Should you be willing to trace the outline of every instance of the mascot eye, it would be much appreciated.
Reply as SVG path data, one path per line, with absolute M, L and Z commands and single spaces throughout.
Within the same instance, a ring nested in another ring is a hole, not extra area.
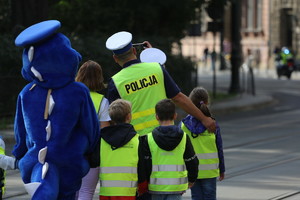
M 28 58 L 30 62 L 33 60 L 34 52 L 34 48 L 32 45 L 29 49 L 28 54 Z

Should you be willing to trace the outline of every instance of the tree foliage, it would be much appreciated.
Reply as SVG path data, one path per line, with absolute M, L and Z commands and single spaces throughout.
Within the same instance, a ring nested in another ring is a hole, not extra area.
M 130 31 L 133 35 L 133 43 L 142 42 L 146 40 L 150 41 L 153 46 L 161 49 L 168 55 L 167 68 L 180 87 L 185 91 L 193 88 L 191 74 L 194 69 L 194 63 L 187 58 L 172 55 L 173 43 L 179 43 L 185 35 L 190 22 L 194 16 L 194 9 L 200 7 L 204 0 L 193 0 L 189 1 L 175 0 L 165 0 L 161 1 L 153 0 L 78 0 L 0 0 L 0 45 L 8 48 L 0 48 L 0 73 L 1 83 L 9 81 L 11 86 L 17 86 L 10 88 L 9 97 L 0 96 L 0 114 L 9 112 L 14 113 L 15 99 L 24 82 L 20 74 L 21 66 L 21 54 L 22 48 L 14 46 L 14 39 L 17 34 L 26 27 L 37 22 L 50 19 L 58 19 L 62 24 L 61 31 L 71 39 L 72 45 L 83 57 L 83 62 L 90 59 L 97 61 L 102 65 L 106 81 L 121 68 L 112 60 L 112 53 L 105 48 L 105 40 L 112 34 L 119 31 Z M 9 99 L 11 106 L 2 106 L 8 105 L 6 100 L 4 103 L 2 99 Z M 16 85 L 12 84 L 13 82 L 23 83 Z M 8 79 L 9 74 L 14 74 Z M 187 77 L 184 81 L 182 77 Z M 4 88 L 0 88 L 2 92 Z

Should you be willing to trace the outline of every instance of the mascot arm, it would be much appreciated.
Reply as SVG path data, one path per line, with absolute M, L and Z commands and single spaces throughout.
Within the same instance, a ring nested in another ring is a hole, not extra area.
M 14 129 L 15 135 L 16 144 L 14 147 L 13 151 L 13 155 L 19 160 L 24 156 L 28 149 L 27 150 L 26 139 L 26 131 L 24 123 L 22 110 L 21 99 L 20 94 L 17 101 L 17 106 L 16 110 L 15 121 Z
M 85 153 L 91 153 L 94 149 L 95 148 L 98 141 L 99 141 L 100 135 L 100 127 L 98 118 L 92 101 L 90 97 L 90 95 L 88 91 L 87 91 L 85 97 L 86 95 L 86 99 L 82 105 L 81 112 L 80 120 L 81 126 L 87 135 L 89 143 L 89 148 L 87 152 Z

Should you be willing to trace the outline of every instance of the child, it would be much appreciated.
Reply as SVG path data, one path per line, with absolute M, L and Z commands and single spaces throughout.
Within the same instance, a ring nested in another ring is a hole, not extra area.
M 3 194 L 4 196 L 5 188 L 5 170 L 14 169 L 16 169 L 16 159 L 12 157 L 8 156 L 5 155 L 5 143 L 0 135 L 0 185 L 1 189 L 0 192 L 1 192 L 0 196 L 0 200 L 2 200 Z
M 100 187 L 99 200 L 135 200 L 136 196 L 139 172 L 141 171 L 139 161 L 139 137 L 133 127 L 130 123 L 131 119 L 131 103 L 125 100 L 117 99 L 110 104 L 109 113 L 112 121 L 112 125 L 104 128 L 101 130 L 100 157 Z
M 190 187 L 191 187 L 196 180 L 198 171 L 198 161 L 189 138 L 178 126 L 174 125 L 174 120 L 176 119 L 177 115 L 175 111 L 175 105 L 170 99 L 163 99 L 156 104 L 155 108 L 156 114 L 156 118 L 158 121 L 160 126 L 156 127 L 151 133 L 144 137 L 145 141 L 145 158 L 148 162 L 147 166 L 148 170 L 149 190 L 153 200 L 160 199 L 172 200 L 182 199 L 182 194 Z
M 191 189 L 192 197 L 193 200 L 203 200 L 205 199 L 216 200 L 216 177 L 219 177 L 220 181 L 224 179 L 224 175 L 225 169 L 223 152 L 222 145 L 222 139 L 220 133 L 220 129 L 221 128 L 217 127 L 216 133 L 209 133 L 206 129 L 201 122 L 192 116 L 188 115 L 187 117 L 182 120 L 182 130 L 190 136 L 192 143 L 200 163 L 199 168 L 198 177 L 194 185 Z M 208 93 L 203 87 L 198 87 L 193 89 L 189 96 L 189 97 L 196 107 L 202 111 L 206 116 L 211 117 L 211 114 L 207 106 L 208 104 Z
M 105 88 L 104 84 L 104 80 L 101 66 L 95 61 L 89 60 L 83 64 L 80 68 L 78 72 L 75 81 L 84 83 L 89 89 L 91 97 L 100 123 L 100 129 L 110 125 L 109 123 L 110 119 L 108 111 L 109 103 L 107 99 L 102 95 L 99 92 Z M 96 147 L 94 152 L 89 157 L 90 169 L 88 173 L 82 180 L 81 188 L 78 193 L 76 198 L 79 200 L 92 200 L 95 192 L 95 189 L 97 185 L 99 177 L 99 166 L 93 161 L 99 158 L 99 146 Z

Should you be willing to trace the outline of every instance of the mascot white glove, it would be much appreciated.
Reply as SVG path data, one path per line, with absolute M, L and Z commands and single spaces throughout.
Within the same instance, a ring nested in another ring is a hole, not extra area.
M 0 157 L 0 168 L 1 168 L 5 170 L 12 170 L 16 169 L 16 159 L 13 157 L 8 156 L 4 155 L 1 154 Z

